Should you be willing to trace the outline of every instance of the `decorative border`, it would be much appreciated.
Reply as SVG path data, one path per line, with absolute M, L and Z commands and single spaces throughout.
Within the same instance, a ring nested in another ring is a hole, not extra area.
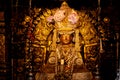
M 5 38 L 4 34 L 0 34 L 0 63 L 4 62 L 3 63 L 5 62 Z

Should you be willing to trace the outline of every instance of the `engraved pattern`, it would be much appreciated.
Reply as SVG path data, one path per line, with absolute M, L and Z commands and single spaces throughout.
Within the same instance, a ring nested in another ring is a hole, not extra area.
M 1 34 L 0 35 L 0 62 L 5 62 L 5 36 Z

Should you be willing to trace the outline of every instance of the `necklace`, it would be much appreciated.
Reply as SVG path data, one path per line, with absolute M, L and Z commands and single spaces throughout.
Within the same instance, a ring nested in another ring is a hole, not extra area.
M 72 59 L 75 55 L 74 56 L 75 51 L 74 47 L 71 45 L 59 45 L 58 50 L 59 55 L 62 60 L 62 58 L 66 60 L 67 60 L 67 61 Z
M 69 48 L 64 48 L 63 46 L 62 50 L 62 54 L 65 58 L 67 56 L 71 53 L 71 49 Z

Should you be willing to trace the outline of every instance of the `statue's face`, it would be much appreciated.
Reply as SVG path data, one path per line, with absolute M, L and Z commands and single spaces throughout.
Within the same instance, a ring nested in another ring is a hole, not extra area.
M 60 37 L 60 42 L 65 45 L 70 44 L 72 39 L 72 36 L 69 34 L 62 34 Z

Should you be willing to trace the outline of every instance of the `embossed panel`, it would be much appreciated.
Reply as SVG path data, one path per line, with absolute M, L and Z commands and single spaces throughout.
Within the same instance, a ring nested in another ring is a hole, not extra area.
M 6 80 L 6 76 L 5 78 L 6 72 L 6 68 L 5 70 L 6 66 L 6 59 L 5 55 L 6 57 L 5 52 L 5 35 L 4 34 L 0 34 L 0 80 Z
M 4 64 L 5 60 L 5 36 L 2 34 L 0 34 L 0 62 L 3 62 Z

